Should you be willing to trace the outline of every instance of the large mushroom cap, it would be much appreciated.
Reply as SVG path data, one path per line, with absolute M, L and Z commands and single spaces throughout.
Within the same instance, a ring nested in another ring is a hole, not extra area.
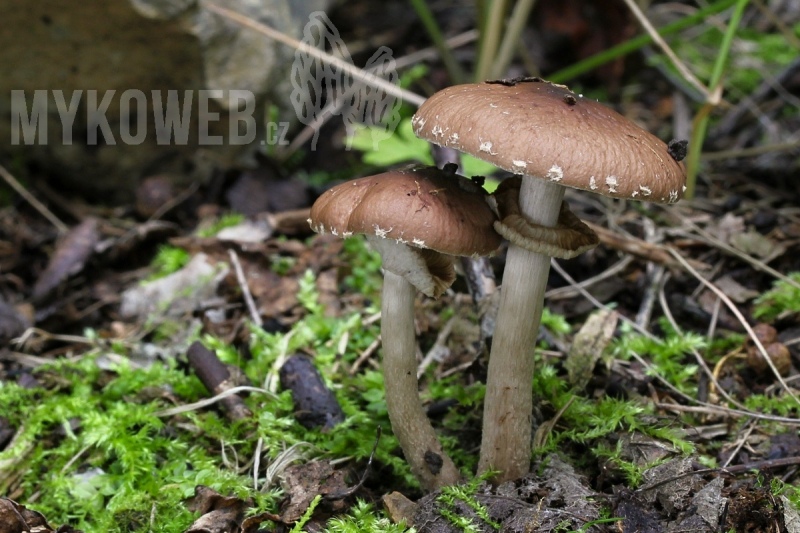
M 548 179 L 561 185 L 590 191 L 612 197 L 667 203 L 677 202 L 683 194 L 686 175 L 684 166 L 670 155 L 667 144 L 606 106 L 571 92 L 565 87 L 534 78 L 453 86 L 438 92 L 423 103 L 412 120 L 415 135 L 431 142 L 471 154 L 512 173 Z
M 488 255 L 499 247 L 502 238 L 492 228 L 495 217 L 488 205 L 481 188 L 464 177 L 432 167 L 419 167 L 394 171 L 350 181 L 327 190 L 312 206 L 309 223 L 316 233 L 330 233 L 344 237 L 354 234 L 372 235 L 412 246 L 457 256 Z

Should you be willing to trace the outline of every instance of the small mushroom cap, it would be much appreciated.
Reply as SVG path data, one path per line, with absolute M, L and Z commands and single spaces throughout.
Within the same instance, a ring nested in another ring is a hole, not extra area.
M 466 178 L 434 167 L 418 167 L 393 171 L 344 183 L 327 190 L 312 206 L 309 221 L 311 228 L 318 233 L 329 233 L 343 237 L 358 234 L 372 235 L 411 246 L 459 256 L 488 255 L 498 248 L 502 239 L 493 229 L 494 215 L 486 201 L 486 196 L 482 189 Z
M 670 155 L 667 144 L 606 106 L 576 94 L 565 87 L 534 78 L 452 86 L 438 92 L 425 101 L 412 119 L 415 135 L 434 143 L 468 153 L 515 174 L 543 178 L 565 186 L 594 192 L 612 197 L 673 204 L 682 197 L 686 178 L 685 166 Z

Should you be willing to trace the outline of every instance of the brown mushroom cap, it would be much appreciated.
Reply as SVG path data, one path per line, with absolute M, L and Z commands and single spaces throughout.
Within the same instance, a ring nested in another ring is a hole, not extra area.
M 495 233 L 492 226 L 495 217 L 485 200 L 482 189 L 464 177 L 432 167 L 419 167 L 393 171 L 347 182 L 327 190 L 313 205 L 308 222 L 316 233 L 329 233 L 345 237 L 355 234 L 364 234 L 397 241 L 398 243 L 457 256 L 486 255 L 496 250 L 501 242 L 501 237 Z
M 438 92 L 423 103 L 412 120 L 415 135 L 431 142 L 471 154 L 512 173 L 542 178 L 569 187 L 586 190 L 613 197 L 674 204 L 683 194 L 686 176 L 685 167 L 669 154 L 667 144 L 606 106 L 571 92 L 565 87 L 534 78 L 453 86 Z
M 484 190 L 463 176 L 433 167 L 419 167 L 389 172 L 344 183 L 328 190 L 313 204 L 308 222 L 313 231 L 346 237 L 356 234 L 364 234 L 381 255 L 384 269 L 401 276 L 423 293 L 432 297 L 439 297 L 456 279 L 452 256 L 487 255 L 498 249 L 502 239 L 493 229 L 495 217 L 487 202 Z

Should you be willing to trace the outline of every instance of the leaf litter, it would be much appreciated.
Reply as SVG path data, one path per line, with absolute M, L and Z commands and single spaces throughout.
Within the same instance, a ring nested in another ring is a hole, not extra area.
M 329 440 L 363 427 L 383 418 L 379 388 L 371 388 L 380 350 L 379 337 L 357 339 L 374 323 L 374 291 L 357 292 L 347 277 L 366 279 L 365 264 L 346 264 L 341 240 L 310 236 L 304 216 L 314 193 L 302 180 L 288 179 L 271 167 L 240 173 L 225 192 L 213 197 L 193 187 L 182 197 L 161 175 L 143 181 L 134 219 L 99 211 L 78 221 L 61 237 L 28 210 L 8 206 L 0 215 L 0 381 L 18 388 L 18 396 L 0 409 L 0 506 L 0 531 L 73 531 L 72 526 L 50 527 L 44 514 L 30 509 L 47 498 L 49 469 L 32 462 L 33 454 L 78 442 L 91 427 L 88 413 L 73 409 L 67 419 L 41 417 L 35 406 L 62 393 L 70 402 L 87 387 L 138 408 L 155 401 L 164 424 L 150 438 L 177 441 L 188 433 L 195 440 L 184 454 L 207 448 L 242 484 L 253 478 L 258 492 L 212 490 L 190 475 L 203 461 L 194 455 L 180 506 L 195 512 L 182 531 L 288 531 L 311 510 L 304 530 L 321 531 L 332 517 L 358 509 L 357 498 L 377 505 L 385 494 L 406 495 L 386 499 L 390 516 L 423 531 L 463 531 L 452 525 L 462 518 L 475 531 L 800 531 L 796 488 L 800 449 L 797 438 L 798 406 L 793 402 L 800 360 L 800 304 L 792 303 L 800 264 L 796 186 L 752 182 L 723 164 L 711 175 L 707 198 L 670 209 L 644 208 L 664 231 L 651 231 L 641 210 L 595 204 L 567 195 L 601 234 L 601 248 L 560 266 L 550 280 L 552 312 L 574 325 L 574 333 L 546 320 L 540 335 L 540 401 L 533 419 L 543 449 L 526 478 L 494 488 L 484 483 L 462 493 L 421 495 L 403 476 L 396 450 L 382 450 L 373 464 L 366 465 L 372 443 L 347 442 L 326 458 L 317 444 L 299 442 L 290 418 L 323 421 Z M 491 341 L 491 304 L 475 309 L 462 279 L 440 301 L 418 300 L 417 324 L 424 388 L 436 426 L 462 451 L 466 469 L 478 441 L 480 395 L 469 392 L 486 377 L 486 344 Z M 70 450 L 70 459 L 58 467 L 74 485 L 70 498 L 108 504 L 121 486 L 102 486 L 110 463 L 98 441 Z M 325 372 L 298 379 L 313 390 L 292 399 L 290 378 L 281 386 L 267 377 L 286 365 L 274 365 L 249 380 L 244 369 L 253 362 L 253 316 L 262 322 L 256 333 L 283 362 L 298 357 Z M 191 386 L 174 381 L 125 389 L 119 382 L 135 371 L 167 367 L 184 376 L 202 375 L 208 363 L 218 370 L 202 392 L 208 402 L 189 404 Z M 156 281 L 146 281 L 156 245 L 178 246 L 190 254 L 190 263 Z M 225 203 L 252 216 L 210 237 L 192 230 L 217 219 Z M 121 528 L 158 530 L 158 500 L 147 509 L 116 515 Z M 244 424 L 240 442 L 225 442 L 222 431 L 199 418 L 221 414 L 226 425 Z M 610 398 L 642 406 L 628 413 L 591 411 L 586 405 L 611 406 Z M 190 338 L 217 361 L 211 364 L 186 355 Z M 91 365 L 69 367 L 91 351 L 103 353 Z M 256 497 L 276 490 L 275 505 L 265 510 Z M 305 336 L 331 334 L 325 347 L 302 341 Z M 309 449 L 309 454 L 288 454 L 287 465 L 276 459 L 297 446 Z M 744 127 L 741 116 L 724 121 L 728 132 Z M 54 516 L 69 517 L 69 501 L 61 500 Z M 348 498 L 319 501 L 318 496 L 344 493 L 356 489 Z M 123 362 L 132 354 L 148 352 L 143 364 Z M 144 431 L 145 416 L 125 432 Z M 502 271 L 502 254 L 491 261 L 495 272 Z M 274 419 L 280 419 L 266 435 L 258 430 Z M 282 439 L 284 450 L 261 449 Z M 340 326 L 349 316 L 357 326 Z M 317 392 L 324 406 L 317 414 Z
M 438 493 L 427 496 L 398 515 L 421 531 L 455 531 L 441 505 L 450 505 L 451 511 L 474 522 L 477 531 L 493 530 L 473 508 L 476 501 L 504 531 L 547 531 L 560 526 L 600 531 L 608 527 L 601 519 L 603 507 L 630 530 L 712 530 L 718 524 L 747 523 L 750 530 L 767 530 L 780 521 L 791 531 L 792 515 L 779 511 L 789 505 L 785 496 L 775 496 L 750 480 L 734 484 L 731 475 L 701 474 L 693 456 L 683 456 L 660 439 L 624 432 L 610 435 L 619 453 L 594 482 L 557 455 L 545 456 L 531 472 L 541 472 L 512 485 L 477 489 L 471 501 L 443 504 Z M 262 223 L 247 222 L 213 237 L 185 236 L 171 239 L 169 244 L 187 249 L 193 258 L 182 269 L 158 280 L 131 284 L 126 271 L 96 255 L 100 229 L 109 222 L 89 219 L 61 239 L 49 262 L 31 287 L 35 302 L 48 297 L 67 298 L 80 288 L 73 286 L 76 276 L 128 288 L 120 292 L 119 317 L 134 324 L 153 318 L 203 316 L 207 331 L 217 333 L 223 321 L 241 334 L 227 337 L 229 343 L 241 343 L 248 312 L 235 302 L 246 292 L 252 296 L 257 314 L 268 327 L 287 332 L 308 313 L 298 295 L 306 271 L 315 271 L 315 287 L 325 315 L 338 318 L 363 299 L 340 294 L 343 268 L 341 241 L 317 236 L 306 243 L 296 238 L 286 239 Z M 582 289 L 606 302 L 612 297 L 623 305 L 622 310 L 592 314 L 570 340 L 562 365 L 578 388 L 586 387 L 587 393 L 613 390 L 615 381 L 634 380 L 620 390 L 648 392 L 667 413 L 687 403 L 641 371 L 632 373 L 602 356 L 620 333 L 615 317 L 631 309 L 620 296 L 647 279 L 640 259 L 624 268 L 627 285 L 618 285 L 620 277 L 599 281 Z M 761 260 L 793 264 L 786 252 L 792 245 L 761 234 L 745 245 L 746 216 L 728 216 L 718 223 L 706 217 L 706 230 L 715 240 L 710 243 L 692 227 L 673 232 L 674 246 L 704 251 L 705 275 L 712 275 L 723 297 L 748 310 L 769 285 L 769 275 L 752 275 L 732 258 L 730 250 L 712 247 L 716 239 Z M 474 312 L 460 285 L 441 302 L 423 301 L 419 321 L 421 344 L 431 350 L 427 365 L 440 374 L 481 380 L 483 371 L 480 327 L 462 314 Z M 346 472 L 327 461 L 301 462 L 284 471 L 283 484 L 289 498 L 279 513 L 261 513 L 263 520 L 291 525 L 301 517 L 316 496 L 344 490 L 348 485 Z M 669 305 L 695 331 L 699 323 L 743 332 L 735 316 L 721 313 L 718 293 L 700 289 L 693 276 L 681 271 L 678 262 L 669 261 L 670 284 L 678 287 L 659 305 Z M 718 383 L 742 401 L 774 384 L 770 370 L 751 338 L 747 337 L 716 372 Z M 206 511 L 187 531 L 202 531 L 225 526 L 256 531 L 255 520 L 244 526 L 253 503 L 219 495 L 193 509 Z M 298 419 L 344 422 L 341 410 L 320 375 L 299 381 L 313 392 L 295 398 Z M 782 375 L 795 375 L 794 338 L 778 340 L 780 331 L 791 327 L 791 318 L 773 324 L 755 325 L 756 334 Z M 768 450 L 726 455 L 726 460 L 789 459 L 800 456 L 798 442 L 774 437 Z M 5 336 L 20 336 L 32 318 L 25 319 L 12 295 L 4 306 Z M 606 249 L 565 264 L 564 268 L 599 272 L 614 259 Z M 241 403 L 246 391 L 229 396 L 226 410 L 238 421 L 254 415 Z M 628 489 L 618 459 L 641 467 L 641 486 Z M 9 514 L 21 529 L 36 521 L 36 513 L 23 519 L 20 504 L 4 499 Z M 736 424 L 724 411 L 710 411 L 701 417 L 706 428 L 719 422 Z M 565 304 L 584 299 L 579 290 L 554 304 L 568 318 L 579 312 Z M 51 314 L 67 331 L 82 323 L 74 312 Z M 91 316 L 94 328 L 111 333 L 115 314 Z M 231 374 L 222 374 L 209 388 L 209 395 L 224 393 Z M 5 377 L 24 360 L 4 349 Z M 130 248 L 120 240 L 103 251 L 130 254 L 147 241 Z M 346 499 L 326 508 L 324 515 L 347 512 Z M 244 277 L 234 276 L 229 253 L 235 250 Z M 439 315 L 446 305 L 457 311 L 456 317 L 444 323 Z M 44 337 L 35 350 L 66 345 Z M 774 514 L 753 522 L 750 513 L 770 508 Z M 549 432 L 565 428 L 566 421 L 554 417 Z M 321 394 L 323 414 L 314 416 L 316 393 Z M 562 355 L 558 350 L 544 359 L 557 364 Z M 90 306 L 95 289 L 77 301 Z M 613 291 L 597 291 L 607 281 L 617 285 Z M 707 270 L 721 261 L 735 268 Z M 719 441 L 717 436 L 696 439 L 697 444 Z M 224 321 L 213 318 L 218 309 L 226 309 Z M 25 238 L 4 233 L 2 241 Z M 98 277 L 86 276 L 93 268 L 104 273 Z M 625 242 L 620 233 L 607 242 Z M 772 474 L 768 464 L 761 481 Z M 685 307 L 693 299 L 697 308 Z M 739 384 L 730 389 L 730 378 Z M 550 342 L 564 344 L 555 336 Z M 695 285 L 695 292 L 682 292 Z

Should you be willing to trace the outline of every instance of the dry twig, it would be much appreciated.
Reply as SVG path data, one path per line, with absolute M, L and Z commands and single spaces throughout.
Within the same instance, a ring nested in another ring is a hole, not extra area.
M 694 233 L 681 229 L 672 230 L 669 232 L 678 235 L 683 235 L 700 241 L 706 244 L 736 257 L 746 262 L 758 270 L 765 272 L 782 281 L 800 290 L 800 283 L 779 272 L 761 261 L 733 247 L 713 236 L 709 233 L 690 220 L 684 218 L 683 223 L 689 227 Z
M 371 86 L 376 87 L 395 97 L 406 101 L 414 105 L 419 106 L 424 102 L 425 98 L 384 80 L 357 67 L 350 63 L 319 49 L 306 44 L 266 25 L 260 23 L 232 10 L 222 7 L 210 2 L 205 2 L 204 6 L 209 10 L 238 24 L 256 31 L 278 42 L 336 67 L 346 72 L 353 77 Z
M 691 85 L 692 85 L 705 97 L 706 101 L 714 105 L 719 104 L 720 98 L 720 94 L 716 93 L 712 94 L 709 90 L 689 69 L 678 57 L 658 32 L 652 25 L 634 0 L 623 0 L 628 7 L 648 34 L 670 60 L 675 67 Z
M 706 375 L 715 389 L 729 402 L 741 410 L 746 411 L 746 407 L 731 396 L 727 392 L 719 383 L 716 376 L 716 373 L 711 371 L 702 355 L 693 349 L 691 351 L 698 365 Z M 664 289 L 669 278 L 667 277 L 662 285 L 659 295 L 659 300 L 662 311 L 669 322 L 674 329 L 679 335 L 683 335 L 683 331 L 677 323 L 668 305 Z
M 69 229 L 65 224 L 35 197 L 24 188 L 4 166 L 0 165 L 0 177 L 32 206 L 54 226 L 61 233 L 66 233 Z
M 634 259 L 632 255 L 624 255 L 619 261 L 613 264 L 603 271 L 578 283 L 572 284 L 557 288 L 548 290 L 545 294 L 545 298 L 552 301 L 569 298 L 581 294 L 577 287 L 586 289 L 604 280 L 618 276 Z
M 597 309 L 604 309 L 610 312 L 613 311 L 610 307 L 599 301 L 584 288 L 579 285 L 560 265 L 555 258 L 551 258 L 551 267 L 582 295 L 594 305 Z M 620 319 L 628 324 L 635 330 L 645 336 L 660 343 L 660 340 L 647 330 L 641 327 L 634 321 L 620 314 Z
M 241 290 L 253 323 L 260 327 L 264 324 L 257 309 L 237 254 L 234 250 L 228 250 L 230 259 L 235 271 L 238 283 Z
M 670 248 L 670 252 L 681 265 L 700 282 L 717 295 L 731 312 L 740 322 L 778 381 L 786 392 L 800 405 L 800 400 L 784 380 L 775 366 L 771 358 L 767 353 L 765 348 L 754 332 L 752 328 L 736 306 L 718 287 L 703 277 L 675 250 Z

